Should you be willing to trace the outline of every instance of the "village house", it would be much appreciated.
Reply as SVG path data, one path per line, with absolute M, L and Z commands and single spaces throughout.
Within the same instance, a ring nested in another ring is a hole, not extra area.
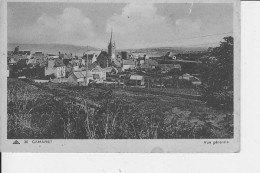
M 119 69 L 120 68 L 122 68 L 122 60 L 118 59 L 114 61 L 110 64 L 113 66 Z
M 123 60 L 122 63 L 122 71 L 124 71 L 128 69 L 135 69 L 136 67 L 136 62 L 132 59 L 128 59 L 130 60 Z
M 156 52 L 148 52 L 150 53 L 146 53 L 144 56 L 144 59 L 151 59 L 155 60 L 163 56 L 163 54 Z
M 106 73 L 106 76 L 109 75 L 117 74 L 118 73 L 118 69 L 116 67 L 110 66 L 112 67 L 107 67 L 103 69 Z
M 68 77 L 68 76 L 72 71 L 73 73 L 73 64 L 72 63 L 68 63 L 65 68 L 66 77 Z
M 81 64 L 81 60 L 73 60 L 70 62 L 73 66 L 73 71 L 81 71 L 82 69 L 81 70 L 82 65 Z
M 164 56 L 164 60 L 176 60 L 176 56 L 171 52 L 167 52 Z
M 158 62 L 154 60 L 150 59 L 146 59 L 141 65 L 140 63 L 140 68 L 143 70 L 148 71 L 146 70 L 154 69 L 158 66 Z
M 23 65 L 27 65 L 29 60 L 27 58 L 25 59 L 20 59 L 18 62 L 18 63 Z
M 37 64 L 41 66 L 44 66 L 45 65 L 48 58 L 48 56 L 43 54 L 42 52 L 34 52 L 36 53 L 32 54 L 31 58 L 28 60 L 27 64 L 32 64 L 30 65 L 36 66 Z
M 44 57 L 44 53 L 39 51 L 38 51 L 33 54 L 31 55 L 35 58 L 42 57 Z
M 13 65 L 17 63 L 15 60 L 15 58 L 11 57 L 8 63 L 8 65 Z
M 94 80 L 91 71 L 85 72 L 87 71 L 78 71 L 76 72 L 72 72 L 69 76 L 67 80 L 68 83 L 71 84 L 81 86 L 88 86 L 88 85 L 90 82 L 90 80 Z
M 84 62 L 83 64 L 84 60 L 80 58 L 78 59 L 73 59 L 63 64 L 67 65 L 66 66 L 66 74 L 68 74 L 73 71 L 81 71 L 85 69 L 85 64 Z M 63 61 L 64 63 L 64 58 Z
M 81 69 L 78 65 L 74 65 L 73 67 L 73 71 L 81 71 Z
M 196 77 L 195 77 L 191 79 L 193 85 L 201 85 L 202 83 L 200 79 Z
M 96 67 L 91 70 L 90 71 L 93 76 L 93 78 L 97 83 L 101 83 L 106 80 L 106 71 L 103 69 L 98 65 Z
M 12 56 L 14 52 L 15 51 L 12 51 L 8 50 L 7 53 L 8 56 Z
M 144 58 L 146 54 L 147 53 L 134 53 L 136 52 L 132 53 L 131 54 L 134 59 L 144 59 Z
M 131 75 L 129 80 L 130 80 L 131 85 L 141 86 L 145 85 L 145 80 L 144 76 L 138 75 Z
M 23 53 L 28 51 L 20 51 L 16 54 L 10 55 L 9 58 L 9 64 L 15 64 L 19 62 L 20 61 L 24 61 L 20 63 L 24 63 L 27 64 L 27 63 L 31 57 L 31 55 L 26 56 L 28 55 L 25 53 Z M 29 50 L 28 52 L 30 52 Z
M 36 65 L 37 64 L 37 60 L 33 57 L 32 57 L 28 60 L 27 64 Z
M 55 75 L 53 76 L 56 78 L 61 78 L 65 77 L 66 74 L 65 65 L 62 61 L 63 60 L 57 59 L 51 59 L 53 60 L 48 60 L 47 67 L 45 67 L 45 76 Z
M 66 72 L 66 76 L 67 76 L 72 72 L 78 71 L 82 71 L 86 70 L 86 66 L 82 64 L 82 59 L 78 59 L 80 60 L 73 60 L 69 61 L 67 65 L 66 66 L 65 70 Z M 89 64 L 88 66 L 90 66 Z
M 29 50 L 19 50 L 19 46 L 15 47 L 14 51 L 9 51 L 7 52 L 8 56 L 9 57 L 13 57 L 16 62 L 17 62 L 21 59 L 27 59 L 27 60 L 31 58 L 31 51 Z
M 217 58 L 215 57 L 209 57 L 208 60 L 209 63 L 213 64 L 217 62 Z
M 51 55 L 53 54 L 50 55 L 48 54 L 46 55 L 47 59 L 52 59 L 61 58 L 57 55 Z
M 63 63 L 67 66 L 71 60 L 72 61 L 74 59 L 72 55 L 72 53 L 66 54 L 68 53 L 60 53 L 59 51 L 59 58 L 63 60 Z
M 83 57 L 81 58 L 84 59 L 84 63 L 83 61 L 84 65 L 87 64 L 85 63 L 92 64 L 97 61 L 98 56 L 100 55 L 101 51 L 86 51 L 88 52 L 84 53 Z
M 119 54 L 118 53 L 114 61 L 111 62 L 111 65 L 117 68 L 121 68 L 122 66 L 122 61 L 123 63 L 121 55 Z
M 24 50 L 22 51 L 20 50 L 16 52 L 13 52 L 13 55 L 22 55 L 26 57 L 26 58 L 30 58 L 31 56 L 31 51 L 29 50 Z
M 190 82 L 194 85 L 201 85 L 202 83 L 200 79 L 199 78 L 187 73 L 186 73 L 181 76 L 179 76 L 179 79 L 190 81 L 192 81 Z

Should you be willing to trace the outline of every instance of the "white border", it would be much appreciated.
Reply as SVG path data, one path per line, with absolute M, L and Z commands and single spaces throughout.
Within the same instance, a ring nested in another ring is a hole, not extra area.
M 237 0 L 215 0 L 211 1 L 205 0 L 199 0 L 195 1 L 187 0 L 186 2 L 215 3 L 217 2 L 226 3 L 234 2 L 234 35 L 235 47 L 234 62 L 235 66 L 234 71 L 235 87 L 234 94 L 235 98 L 234 123 L 235 130 L 234 131 L 234 139 L 211 139 L 207 140 L 193 139 L 184 139 L 144 140 L 77 140 L 52 140 L 52 144 L 28 144 L 14 145 L 12 144 L 14 140 L 6 139 L 7 135 L 6 120 L 7 119 L 6 112 L 7 89 L 6 88 L 7 83 L 6 80 L 6 58 L 5 58 L 7 47 L 6 41 L 7 39 L 7 31 L 6 26 L 7 20 L 6 16 L 7 12 L 6 7 L 6 1 L 1 1 L 1 38 L 3 38 L 1 45 L 1 59 L 5 61 L 1 61 L 1 78 L 3 82 L 1 83 L 2 87 L 1 94 L 3 100 L 1 103 L 1 110 L 4 110 L 1 116 L 1 151 L 10 152 L 73 152 L 77 153 L 82 152 L 145 152 L 239 152 L 240 148 L 240 124 L 239 126 L 240 118 L 240 2 Z M 151 3 L 151 2 L 170 3 L 183 3 L 183 1 L 177 0 L 163 0 L 165 1 L 154 0 L 150 1 L 146 0 L 142 0 L 142 2 Z M 228 141 L 230 144 L 214 145 L 205 145 L 203 141 Z M 110 0 L 89 0 L 83 2 L 96 2 L 100 3 L 105 2 L 113 2 Z M 112 3 L 121 2 L 134 2 L 127 0 L 117 0 Z M 76 2 L 74 1 L 56 0 L 55 2 Z M 25 2 L 23 1 L 14 1 L 10 0 L 7 2 Z M 51 2 L 49 1 L 36 1 L 39 2 Z M 76 1 L 80 3 L 84 1 Z M 33 140 L 29 140 L 30 143 Z M 21 140 L 23 144 L 23 140 Z

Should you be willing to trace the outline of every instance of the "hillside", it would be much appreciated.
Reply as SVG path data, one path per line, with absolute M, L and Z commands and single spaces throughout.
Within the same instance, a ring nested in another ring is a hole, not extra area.
M 176 54 L 183 53 L 189 53 L 202 52 L 207 51 L 208 47 L 159 47 L 157 48 L 149 48 L 133 49 L 127 49 L 127 51 L 136 52 L 134 53 L 139 53 L 143 52 L 141 53 L 154 54 L 160 54 L 162 55 L 168 52 L 172 52 Z
M 59 52 L 64 53 L 71 53 L 75 55 L 82 55 L 84 51 L 85 53 L 87 50 L 87 46 L 65 45 L 67 44 L 30 44 L 12 43 L 8 43 L 8 51 L 10 51 L 14 50 L 15 47 L 18 46 L 20 47 L 20 50 L 30 50 L 33 52 L 40 51 L 45 53 L 54 54 L 58 54 Z M 100 50 L 100 49 L 93 47 L 89 46 L 88 49 L 89 50 Z
M 203 102 L 194 97 L 186 96 L 198 92 L 194 90 L 184 89 L 172 89 L 171 92 L 157 88 L 151 92 L 144 89 L 134 88 L 122 89 L 124 88 L 97 87 L 93 90 L 91 87 L 71 86 L 66 84 L 44 83 L 36 83 L 32 81 L 8 78 L 8 103 L 7 107 L 8 119 L 7 129 L 8 131 L 8 139 L 75 139 L 178 139 L 198 139 L 233 138 L 233 115 L 226 111 L 218 110 L 208 106 Z M 104 97 L 108 92 L 112 94 L 108 97 Z M 182 94 L 186 94 L 185 98 Z

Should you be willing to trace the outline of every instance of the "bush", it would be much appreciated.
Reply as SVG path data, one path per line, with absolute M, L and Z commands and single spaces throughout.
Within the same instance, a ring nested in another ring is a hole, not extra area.
M 221 90 L 222 91 L 212 92 L 203 92 L 202 98 L 206 101 L 209 106 L 212 106 L 219 109 L 227 110 L 233 112 L 233 103 L 234 105 L 233 96 L 233 91 L 229 91 Z

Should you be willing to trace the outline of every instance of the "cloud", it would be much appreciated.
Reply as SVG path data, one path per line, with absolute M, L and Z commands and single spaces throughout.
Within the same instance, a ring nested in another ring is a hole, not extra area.
M 87 45 L 103 48 L 107 46 L 108 36 L 112 28 L 117 48 L 136 48 L 162 46 L 175 46 L 184 41 L 178 41 L 179 38 L 192 36 L 200 32 L 202 24 L 201 19 L 193 19 L 186 17 L 175 19 L 165 16 L 159 14 L 156 5 L 149 3 L 129 3 L 123 8 L 121 13 L 113 15 L 107 18 L 103 32 L 101 30 L 97 31 L 94 26 L 101 21 L 92 21 L 89 17 L 84 15 L 79 9 L 72 7 L 65 8 L 62 13 L 57 15 L 43 14 L 38 18 L 34 24 L 28 26 L 28 25 L 18 28 L 10 28 L 8 36 L 9 42 L 18 43 L 59 43 L 64 44 Z M 99 15 L 98 13 L 94 15 Z
M 197 33 L 201 30 L 201 27 L 202 23 L 200 19 L 193 20 L 189 18 L 180 18 L 182 19 L 177 19 L 176 22 L 175 22 L 179 32 L 179 34 L 187 35 Z
M 182 19 L 178 19 L 174 22 L 170 21 L 170 19 L 157 13 L 157 9 L 155 5 L 150 3 L 144 4 L 140 4 L 137 3 L 133 4 L 127 4 L 122 10 L 122 14 L 115 14 L 110 18 L 108 19 L 107 24 L 106 31 L 109 32 L 112 28 L 116 38 L 120 42 L 120 46 L 125 47 L 139 47 L 160 46 L 164 46 L 170 43 L 176 43 L 175 39 L 181 36 L 187 36 L 187 35 L 199 32 L 202 23 L 199 19 L 193 20 L 186 18 Z
M 39 17 L 34 25 L 25 27 L 18 29 L 13 33 L 12 37 L 18 40 L 22 40 L 23 42 L 36 43 L 53 43 L 76 44 L 86 44 L 87 40 L 96 38 L 96 32 L 95 34 L 92 21 L 82 13 L 79 9 L 70 7 L 63 10 L 62 14 L 55 16 L 51 16 L 47 14 L 44 14 Z

